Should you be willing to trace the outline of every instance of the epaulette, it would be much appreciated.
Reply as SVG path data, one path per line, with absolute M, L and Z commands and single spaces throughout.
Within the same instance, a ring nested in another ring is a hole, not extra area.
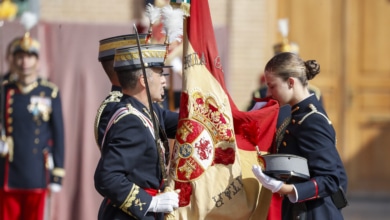
M 10 83 L 11 82 L 7 79 L 2 81 L 2 85 L 4 86 Z
M 55 84 L 44 79 L 42 79 L 40 83 L 43 87 L 44 86 L 48 87 L 52 89 L 51 97 L 54 98 L 56 98 L 58 94 L 58 88 Z
M 312 104 L 308 104 L 310 105 L 308 106 L 311 110 L 312 111 L 308 113 L 297 123 L 300 124 L 308 117 L 313 114 L 318 114 L 322 116 L 326 119 L 329 124 L 333 124 L 332 123 L 326 115 L 321 112 L 318 111 L 316 107 Z
M 314 93 L 316 96 L 318 101 L 319 100 L 321 99 L 321 90 L 317 87 L 311 84 L 309 84 L 308 87 L 309 91 L 315 92 Z
M 99 145 L 98 142 L 98 128 L 100 121 L 101 116 L 108 103 L 119 102 L 121 98 L 124 95 L 119 91 L 111 91 L 109 95 L 101 104 L 97 112 L 97 114 L 95 118 L 94 127 L 94 131 L 96 143 Z

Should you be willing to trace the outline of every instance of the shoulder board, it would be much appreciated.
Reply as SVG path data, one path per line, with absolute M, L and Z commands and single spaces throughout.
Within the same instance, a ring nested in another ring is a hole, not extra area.
M 44 86 L 48 87 L 52 89 L 51 97 L 54 98 L 56 98 L 58 94 L 58 88 L 55 84 L 44 79 L 42 79 L 40 84 L 43 86 Z
M 328 124 L 332 124 L 332 123 L 326 115 L 321 112 L 318 111 L 316 107 L 312 104 L 309 104 L 309 107 L 312 111 L 306 114 L 298 123 L 299 124 L 300 124 L 307 118 L 311 115 L 314 114 L 318 114 L 322 116 L 327 120 Z

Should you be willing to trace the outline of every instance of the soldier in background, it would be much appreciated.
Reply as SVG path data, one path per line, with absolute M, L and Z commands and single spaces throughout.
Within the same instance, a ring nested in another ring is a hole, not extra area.
M 21 38 L 20 37 L 16 37 L 7 45 L 6 52 L 6 60 L 8 67 L 8 71 L 4 73 L 2 80 L 5 81 L 15 81 L 17 77 L 17 73 L 15 72 L 12 60 L 13 60 L 12 47 L 13 46 L 14 46 L 19 42 Z
M 32 38 L 27 34 L 12 45 L 12 64 L 18 76 L 16 81 L 5 83 L 2 96 L 4 109 L 3 114 L 3 131 L 4 135 L 0 143 L 0 219 L 7 220 L 34 219 L 39 220 L 43 219 L 46 196 L 47 192 L 59 192 L 62 187 L 62 179 L 65 175 L 64 164 L 64 131 L 61 100 L 58 87 L 52 83 L 39 77 L 38 69 L 39 63 L 39 42 Z
M 278 43 L 273 46 L 274 55 L 285 52 L 290 52 L 299 55 L 299 48 L 298 44 L 294 42 L 290 42 L 288 39 L 288 20 L 286 19 L 279 19 L 278 26 L 283 39 L 282 38 L 282 42 Z M 247 108 L 247 111 L 251 110 L 256 102 L 256 99 L 263 98 L 264 98 L 270 93 L 267 93 L 267 85 L 265 82 L 263 73 L 260 74 L 260 79 L 259 86 L 256 90 L 252 92 L 252 98 Z M 308 89 L 311 94 L 315 94 L 317 98 L 320 102 L 323 106 L 324 105 L 322 97 L 321 90 L 317 87 L 312 84 L 308 84 Z

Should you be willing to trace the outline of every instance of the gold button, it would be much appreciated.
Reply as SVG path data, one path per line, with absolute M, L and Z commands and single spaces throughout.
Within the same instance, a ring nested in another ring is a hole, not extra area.
M 8 110 L 7 110 L 9 114 L 13 113 L 13 108 L 11 107 L 9 107 Z
M 287 144 L 284 140 L 283 143 L 282 143 L 285 148 L 287 145 Z
M 35 148 L 33 148 L 33 152 L 32 150 L 33 154 L 35 154 L 37 153 L 37 149 Z
M 292 123 L 295 124 L 296 120 L 295 122 L 295 119 L 292 119 Z
M 10 125 L 13 121 L 13 118 L 11 117 L 10 116 L 7 120 L 7 121 Z
M 285 133 L 288 134 L 289 134 L 289 130 L 286 130 Z
M 35 144 L 39 144 L 39 140 L 40 142 L 39 138 L 35 138 L 34 142 Z
M 40 129 L 35 129 L 35 134 L 38 135 L 40 134 Z
M 12 133 L 13 131 L 13 127 L 11 126 L 7 128 L 8 133 Z
M 10 99 L 9 100 L 9 104 L 12 105 L 14 101 L 12 98 Z
M 9 91 L 10 96 L 11 95 L 14 95 L 15 93 L 15 89 L 14 91 L 13 89 Z

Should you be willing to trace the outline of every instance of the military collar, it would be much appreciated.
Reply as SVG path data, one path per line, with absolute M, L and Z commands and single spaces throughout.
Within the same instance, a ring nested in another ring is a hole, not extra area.
M 39 83 L 40 79 L 37 80 L 33 82 L 28 85 L 22 85 L 21 83 L 17 82 L 15 83 L 22 94 L 26 94 L 29 93 L 39 85 Z
M 120 86 L 112 85 L 111 89 L 111 93 L 113 91 L 120 91 L 121 93 L 122 89 Z
M 310 107 L 309 109 L 309 104 L 312 104 L 317 105 L 318 101 L 315 95 L 313 94 L 311 94 L 311 95 L 300 102 L 292 106 L 291 110 L 291 114 L 294 115 L 296 115 L 304 112 L 311 111 Z

